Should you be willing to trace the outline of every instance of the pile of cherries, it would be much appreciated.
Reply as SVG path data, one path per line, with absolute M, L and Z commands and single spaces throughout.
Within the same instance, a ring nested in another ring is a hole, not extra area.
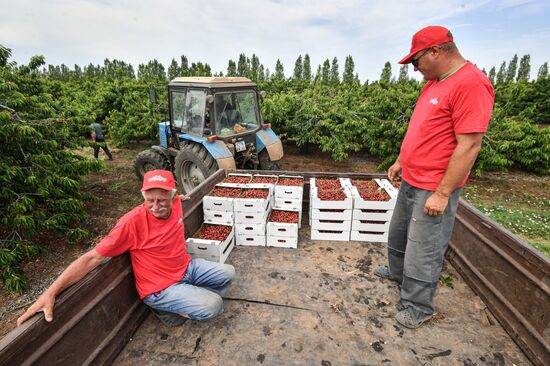
M 242 189 L 238 188 L 217 187 L 207 195 L 210 195 L 208 196 L 222 197 L 233 198 L 238 197 Z
M 198 233 L 195 235 L 200 239 L 205 239 L 210 240 L 223 241 L 227 239 L 232 230 L 231 226 L 220 225 L 208 224 L 205 223 Z
M 270 215 L 268 219 L 269 222 L 292 223 L 298 223 L 298 212 L 292 211 L 290 211 L 272 210 Z
M 268 197 L 269 191 L 264 189 L 245 189 L 247 190 L 243 190 L 239 198 L 249 198 L 260 199 L 264 199 Z

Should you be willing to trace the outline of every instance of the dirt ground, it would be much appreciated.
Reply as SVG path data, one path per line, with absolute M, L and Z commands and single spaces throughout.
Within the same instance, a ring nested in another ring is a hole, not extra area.
M 69 243 L 65 240 L 48 236 L 41 239 L 46 252 L 24 263 L 24 270 L 28 280 L 28 289 L 22 293 L 8 292 L 4 287 L 0 291 L 0 335 L 3 336 L 15 327 L 15 321 L 24 311 L 53 281 L 72 261 L 85 252 L 93 248 L 125 212 L 141 202 L 139 191 L 140 184 L 133 172 L 133 161 L 138 152 L 147 148 L 147 143 L 123 149 L 113 149 L 114 161 L 105 161 L 106 169 L 84 178 L 82 189 L 95 195 L 97 200 L 87 203 L 86 207 L 89 217 L 84 226 L 91 232 L 87 239 L 74 243 Z M 285 148 L 285 155 L 281 163 L 281 170 L 350 172 L 376 172 L 377 160 L 358 155 L 354 155 L 342 162 L 334 162 L 329 155 L 313 149 L 303 156 L 296 147 L 288 144 Z M 482 178 L 472 179 L 470 183 L 480 187 L 478 194 L 486 194 L 489 199 L 492 194 L 491 187 L 498 186 L 500 194 L 514 196 L 519 189 L 548 197 L 550 189 L 549 179 L 521 173 L 487 174 Z

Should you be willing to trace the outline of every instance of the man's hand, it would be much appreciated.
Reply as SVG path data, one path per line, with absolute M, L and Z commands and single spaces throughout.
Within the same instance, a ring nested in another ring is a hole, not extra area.
M 399 159 L 397 159 L 393 165 L 388 169 L 388 178 L 393 181 L 395 181 L 399 178 L 401 170 L 401 165 Z
M 51 322 L 53 319 L 53 309 L 55 301 L 55 296 L 51 295 L 47 292 L 46 292 L 40 296 L 33 305 L 30 306 L 24 314 L 17 319 L 17 326 L 19 326 L 30 318 L 36 313 L 40 312 L 44 312 L 44 317 L 47 322 Z
M 424 214 L 432 216 L 442 215 L 448 203 L 449 197 L 437 191 L 436 191 L 427 199 L 424 208 Z
M 180 200 L 183 201 L 190 200 L 190 196 L 182 194 L 180 195 L 179 196 Z

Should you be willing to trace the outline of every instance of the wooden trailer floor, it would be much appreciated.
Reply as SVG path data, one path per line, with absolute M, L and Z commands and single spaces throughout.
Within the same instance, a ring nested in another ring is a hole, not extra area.
M 227 262 L 236 267 L 237 277 L 226 295 L 224 315 L 207 322 L 187 321 L 182 327 L 168 328 L 150 314 L 115 361 L 116 365 L 285 365 L 513 365 L 531 365 L 529 361 L 452 267 L 446 266 L 444 274 L 452 276 L 454 288 L 440 286 L 436 295 L 437 317 L 416 331 L 399 326 L 393 318 L 399 310 L 399 289 L 395 283 L 376 277 L 373 273 L 376 266 L 386 264 L 386 246 L 378 243 L 309 241 L 309 227 L 305 226 L 300 231 L 299 249 L 295 250 L 265 247 L 235 247 Z

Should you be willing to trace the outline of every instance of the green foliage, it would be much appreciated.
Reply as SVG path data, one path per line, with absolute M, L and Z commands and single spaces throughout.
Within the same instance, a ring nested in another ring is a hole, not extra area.
M 20 266 L 22 261 L 40 251 L 39 236 L 47 232 L 71 237 L 87 235 L 85 231 L 74 226 L 84 221 L 83 197 L 80 191 L 80 176 L 100 169 L 102 164 L 95 160 L 75 154 L 72 149 L 83 146 L 84 142 L 79 135 L 80 130 L 78 122 L 62 118 L 46 119 L 47 117 L 61 115 L 57 112 L 58 104 L 49 90 L 59 94 L 63 90 L 58 81 L 42 78 L 37 70 L 45 62 L 42 56 L 36 56 L 26 65 L 18 66 L 14 63 L 3 62 L 0 68 L 0 100 L 4 107 L 0 111 L 0 143 L 2 152 L 0 162 L 0 279 L 9 289 L 20 291 L 25 288 L 25 278 Z

